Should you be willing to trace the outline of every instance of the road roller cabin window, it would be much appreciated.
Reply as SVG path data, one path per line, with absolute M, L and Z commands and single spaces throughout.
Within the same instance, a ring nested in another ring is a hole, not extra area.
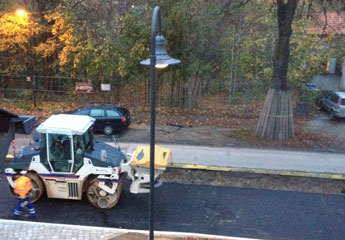
M 49 161 L 50 161 L 54 171 L 57 172 L 69 172 L 71 171 L 72 163 L 73 163 L 71 151 L 71 140 L 68 135 L 58 134 L 48 134 L 49 152 Z
M 47 149 L 46 138 L 46 134 L 40 134 L 39 138 L 40 154 L 40 160 L 43 165 L 50 171 L 51 171 L 51 168 L 48 162 L 47 155 Z
M 83 135 L 75 135 L 74 137 L 73 135 L 74 153 L 74 164 L 73 171 L 75 172 L 79 170 L 83 163 L 83 158 L 86 147 Z

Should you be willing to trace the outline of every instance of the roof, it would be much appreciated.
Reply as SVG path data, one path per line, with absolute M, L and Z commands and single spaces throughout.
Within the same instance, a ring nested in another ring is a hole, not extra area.
M 0 108 L 0 118 L 19 118 L 19 116 L 9 111 L 2 108 Z
M 91 103 L 89 104 L 88 104 L 84 107 L 87 108 L 93 108 L 97 107 L 104 108 L 111 108 L 109 109 L 116 108 L 122 108 L 124 107 L 118 104 L 114 104 L 100 103 Z
M 345 98 L 345 92 L 334 92 L 341 98 Z
M 322 13 L 317 13 L 316 16 L 313 20 L 313 21 L 308 28 L 308 33 L 325 34 L 333 33 L 340 34 L 345 34 L 345 12 L 341 12 L 329 11 L 330 12 Z
M 36 130 L 40 133 L 53 133 L 58 134 L 77 135 L 81 135 L 85 133 L 93 124 L 95 120 L 94 118 L 88 116 L 82 115 L 58 114 L 60 115 L 53 115 L 50 117 L 48 119 L 38 126 Z

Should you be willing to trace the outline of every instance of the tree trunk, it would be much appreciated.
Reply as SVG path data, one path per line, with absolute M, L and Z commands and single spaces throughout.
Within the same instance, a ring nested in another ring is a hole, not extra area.
M 197 96 L 196 92 L 198 81 L 199 74 L 201 66 L 201 64 L 199 61 L 199 66 L 197 71 L 196 71 L 194 80 L 192 88 L 190 94 L 190 100 L 189 107 L 191 110 L 194 106 L 196 102 L 197 104 Z
M 292 31 L 291 27 L 298 0 L 277 0 L 278 37 L 275 52 L 273 64 L 273 88 L 268 91 L 256 130 L 256 135 L 269 139 L 273 139 L 282 141 L 287 140 L 293 137 L 293 123 L 292 100 L 292 93 L 288 90 L 287 79 L 287 74 L 290 52 L 289 47 Z
M 174 86 L 175 88 L 174 74 L 172 73 L 168 76 L 170 76 L 170 105 L 173 106 L 175 105 L 174 100 Z
M 234 63 L 235 45 L 235 38 L 236 40 L 235 33 L 235 27 L 234 25 L 232 31 L 234 35 L 232 44 L 231 55 L 231 65 L 230 78 L 229 95 L 229 99 L 231 100 L 235 91 L 235 82 L 233 71 L 234 73 Z

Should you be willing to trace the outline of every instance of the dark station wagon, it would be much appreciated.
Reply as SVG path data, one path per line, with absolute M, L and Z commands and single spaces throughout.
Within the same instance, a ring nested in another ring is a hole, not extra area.
M 85 107 L 74 111 L 67 112 L 68 114 L 87 115 L 96 119 L 94 126 L 94 132 L 102 132 L 106 135 L 112 135 L 115 131 L 119 131 L 128 128 L 131 122 L 131 118 L 129 110 L 122 106 L 114 104 L 90 104 Z

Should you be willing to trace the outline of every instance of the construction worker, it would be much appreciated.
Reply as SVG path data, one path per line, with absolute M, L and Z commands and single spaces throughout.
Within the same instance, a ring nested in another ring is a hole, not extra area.
M 36 218 L 36 213 L 34 208 L 33 205 L 30 200 L 29 193 L 32 189 L 32 184 L 30 178 L 23 175 L 18 176 L 17 174 L 15 177 L 14 185 L 15 183 L 14 190 L 15 194 L 16 192 L 17 198 L 18 200 L 17 205 L 13 213 L 13 218 L 18 218 L 22 212 L 22 208 L 26 206 L 29 212 L 31 218 Z

